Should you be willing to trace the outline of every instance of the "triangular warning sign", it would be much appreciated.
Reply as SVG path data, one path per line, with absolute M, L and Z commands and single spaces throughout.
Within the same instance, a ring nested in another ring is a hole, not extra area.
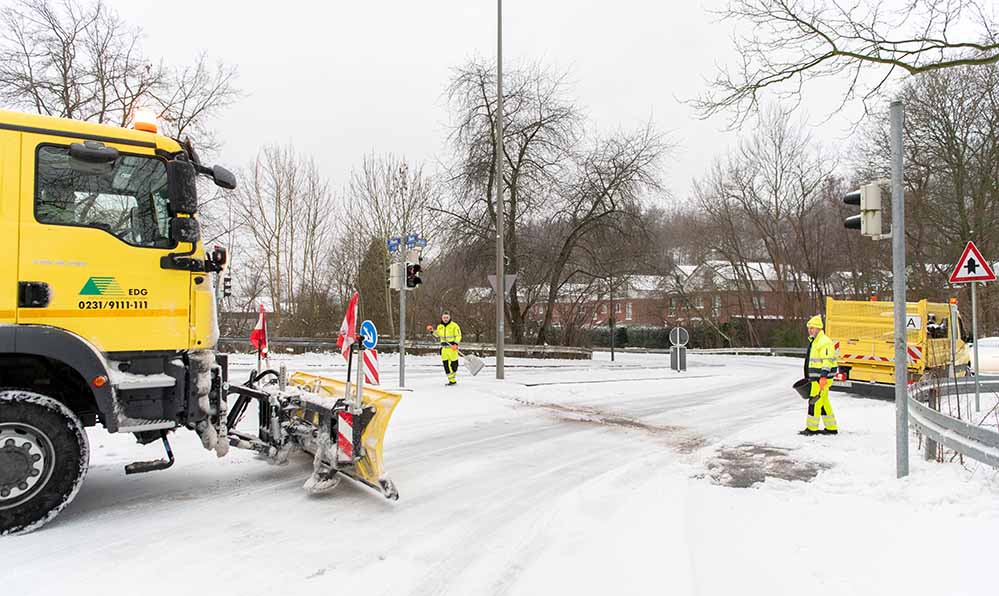
M 955 269 L 950 276 L 950 283 L 961 283 L 981 281 L 996 281 L 996 275 L 973 242 L 969 241 L 962 254 Z

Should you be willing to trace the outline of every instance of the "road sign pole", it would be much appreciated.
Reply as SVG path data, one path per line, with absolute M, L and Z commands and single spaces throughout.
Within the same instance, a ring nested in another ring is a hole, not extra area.
M 971 283 L 972 324 L 975 386 L 975 411 L 980 413 L 980 397 L 979 358 L 977 324 L 977 307 L 976 286 L 981 282 L 996 281 L 997 277 L 995 272 L 975 245 L 973 240 L 969 240 L 949 280 L 952 284 L 959 283 Z
M 980 389 L 979 358 L 977 324 L 977 312 L 976 289 L 978 282 L 972 282 L 971 289 L 972 319 L 973 343 L 973 347 L 975 364 L 974 368 L 975 384 L 975 412 L 981 412 L 980 401 Z
M 399 291 L 399 307 L 400 311 L 399 318 L 400 329 L 399 338 L 399 388 L 405 388 L 405 348 L 406 326 L 406 301 L 407 285 L 405 277 L 405 253 L 401 245 L 399 252 L 404 271 L 403 278 Z M 400 242 L 406 242 L 406 232 L 404 228 L 400 235 Z
M 894 364 L 895 378 L 896 432 L 896 466 L 897 478 L 903 478 L 909 474 L 908 447 L 908 409 L 907 392 L 908 368 L 907 364 L 906 301 L 905 235 L 904 216 L 903 157 L 903 105 L 901 101 L 893 101 L 890 108 L 891 147 L 892 225 L 894 332 L 895 356 Z

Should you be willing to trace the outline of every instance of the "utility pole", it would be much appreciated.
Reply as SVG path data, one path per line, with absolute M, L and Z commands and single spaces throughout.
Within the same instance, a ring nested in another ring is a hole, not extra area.
M 908 408 L 907 385 L 908 377 L 906 320 L 906 270 L 904 208 L 903 165 L 903 125 L 904 113 L 902 101 L 893 101 L 890 108 L 891 143 L 892 228 L 893 272 L 894 341 L 895 353 L 894 357 L 896 422 L 896 464 L 897 478 L 903 478 L 909 474 L 908 441 Z
M 505 319 L 505 298 L 506 294 L 504 252 L 504 212 L 503 187 L 503 120 L 504 116 L 503 103 L 502 62 L 502 0 L 497 0 L 497 84 L 496 135 L 496 235 L 496 277 L 497 281 L 496 300 L 496 378 L 500 380 L 504 379 Z

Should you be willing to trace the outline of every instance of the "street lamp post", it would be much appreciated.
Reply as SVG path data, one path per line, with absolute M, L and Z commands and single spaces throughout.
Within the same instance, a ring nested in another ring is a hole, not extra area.
M 495 132 L 496 138 L 496 248 L 496 379 L 504 380 L 505 307 L 506 283 L 505 285 L 504 238 L 503 161 L 503 113 L 502 56 L 502 0 L 497 0 L 497 99 Z

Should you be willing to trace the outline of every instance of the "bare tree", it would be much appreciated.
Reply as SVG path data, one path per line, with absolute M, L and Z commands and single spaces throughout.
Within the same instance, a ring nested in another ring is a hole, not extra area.
M 827 223 L 822 216 L 822 191 L 836 166 L 835 161 L 825 156 L 802 127 L 789 124 L 786 113 L 775 109 L 764 113 L 755 132 L 740 143 L 738 148 L 723 161 L 717 162 L 708 176 L 697 184 L 695 191 L 696 203 L 704 215 L 702 236 L 706 245 L 728 263 L 732 279 L 738 289 L 738 299 L 743 312 L 753 312 L 759 320 L 765 314 L 756 298 L 762 290 L 771 293 L 786 317 L 799 318 L 812 311 L 821 297 L 811 279 L 820 278 L 832 264 L 826 254 L 830 242 Z M 763 261 L 757 272 L 747 264 L 756 261 Z
M 659 168 L 661 160 L 670 147 L 663 137 L 650 125 L 634 133 L 620 133 L 595 141 L 590 149 L 577 153 L 572 178 L 562 184 L 562 191 L 549 202 L 554 208 L 546 218 L 548 236 L 553 245 L 552 258 L 546 262 L 548 270 L 544 317 L 536 341 L 544 344 L 550 325 L 560 286 L 573 275 L 567 272 L 567 267 L 585 237 L 603 228 L 609 228 L 616 235 L 632 234 L 641 229 L 634 216 L 639 213 L 642 197 L 661 189 L 659 182 Z
M 411 166 L 406 159 L 387 154 L 365 156 L 360 167 L 352 170 L 346 192 L 347 217 L 353 232 L 380 241 L 380 252 L 378 276 L 383 277 L 390 263 L 390 255 L 387 249 L 386 240 L 401 233 L 419 233 L 422 237 L 432 241 L 438 228 L 438 218 L 433 217 L 428 210 L 434 191 L 433 185 L 421 166 Z M 385 284 L 381 284 L 379 312 L 383 309 L 387 311 L 387 329 L 390 335 L 395 333 L 391 292 Z M 366 262 L 374 265 L 375 261 L 370 255 Z M 373 300 L 377 297 L 369 293 L 368 300 Z
M 987 0 L 912 0 L 894 3 L 866 0 L 843 3 L 837 0 L 731 0 L 721 14 L 723 18 L 736 24 L 735 47 L 741 60 L 734 69 L 722 69 L 711 83 L 711 91 L 691 103 L 705 118 L 727 109 L 734 109 L 734 123 L 740 123 L 759 106 L 761 92 L 766 88 L 784 97 L 800 102 L 803 87 L 809 80 L 832 77 L 845 79 L 842 95 L 843 103 L 859 99 L 864 105 L 879 93 L 896 73 L 915 75 L 958 66 L 987 64 L 999 61 L 999 23 L 994 2 Z
M 908 81 L 898 93 L 906 105 L 905 144 L 906 230 L 911 287 L 926 297 L 943 300 L 956 290 L 948 290 L 943 283 L 967 241 L 972 238 L 990 256 L 999 252 L 999 231 L 993 223 L 999 219 L 999 102 L 999 64 L 949 69 Z M 863 149 L 865 161 L 858 166 L 859 175 L 868 179 L 887 176 L 889 163 L 887 114 L 880 113 L 868 131 Z M 982 315 L 984 324 L 990 327 L 999 324 L 995 309 L 986 307 Z M 979 297 L 987 305 L 999 297 L 986 285 Z
M 333 224 L 338 213 L 327 183 L 312 160 L 298 156 L 292 149 L 271 146 L 263 149 L 252 167 L 241 176 L 243 183 L 231 197 L 233 214 L 238 224 L 237 235 L 248 240 L 247 252 L 256 255 L 263 270 L 273 310 L 277 317 L 294 317 L 302 305 L 298 298 L 304 298 L 307 304 L 314 304 L 318 298 L 329 294 L 332 283 L 329 271 Z M 299 321 L 295 324 L 307 328 L 307 322 Z
M 81 3 L 71 1 L 21 0 L 0 10 L 0 101 L 11 107 L 48 115 L 126 126 L 139 108 L 154 111 L 166 124 L 166 132 L 178 137 L 196 135 L 202 148 L 212 144 L 207 123 L 210 118 L 236 100 L 240 94 L 235 86 L 236 68 L 220 64 L 211 67 L 203 54 L 191 67 L 169 68 L 146 57 L 141 50 L 141 30 L 126 23 L 101 0 Z
M 210 119 L 237 100 L 241 94 L 235 84 L 237 73 L 236 67 L 220 63 L 210 64 L 207 55 L 202 53 L 192 65 L 164 70 L 160 84 L 154 85 L 149 93 L 159 117 L 165 124 L 165 133 L 177 139 L 194 137 L 200 150 L 209 151 L 218 149 L 219 143 L 209 125 Z
M 509 272 L 520 272 L 525 263 L 531 263 L 534 258 L 522 245 L 522 230 L 536 219 L 551 199 L 553 189 L 572 163 L 572 150 L 580 137 L 582 120 L 575 106 L 567 99 L 564 76 L 535 66 L 508 71 L 504 80 L 504 198 L 497 202 L 494 165 L 497 149 L 495 136 L 496 80 L 492 64 L 477 60 L 455 70 L 448 92 L 453 119 L 450 139 L 455 153 L 449 179 L 455 190 L 452 195 L 442 195 L 434 209 L 452 218 L 448 236 L 449 241 L 483 241 L 483 247 L 495 240 L 497 208 L 503 208 L 506 222 L 504 243 Z M 523 342 L 526 310 L 520 302 L 521 292 L 511 291 L 508 315 L 514 342 Z

